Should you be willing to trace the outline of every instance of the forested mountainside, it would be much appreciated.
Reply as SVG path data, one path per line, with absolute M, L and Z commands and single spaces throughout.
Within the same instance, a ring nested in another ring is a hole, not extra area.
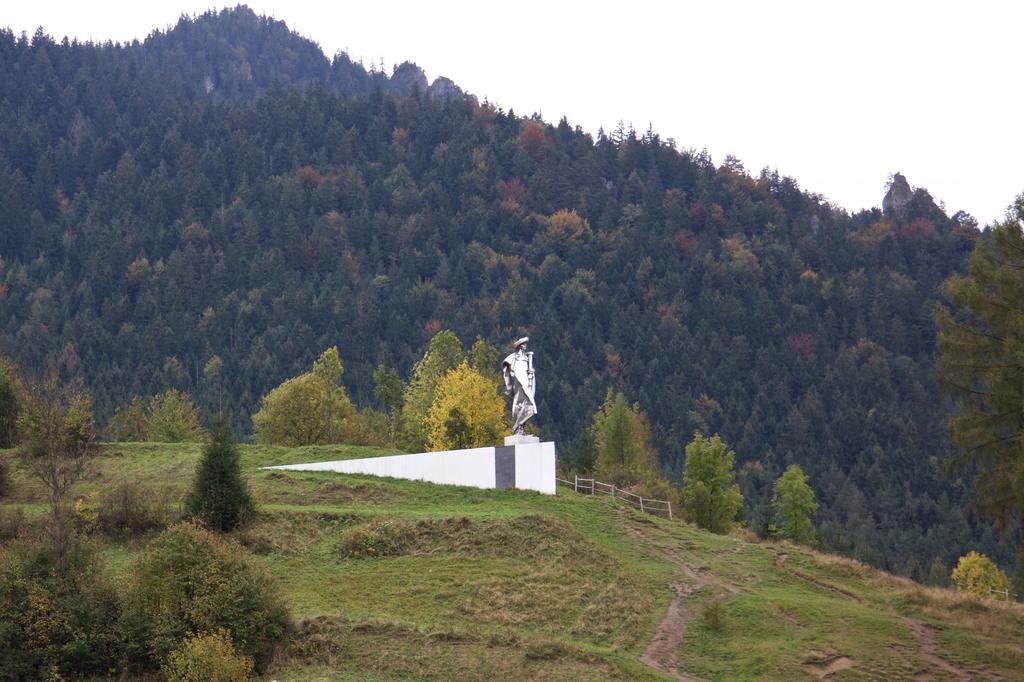
M 344 383 L 357 405 L 374 404 L 373 371 L 381 362 L 406 375 L 433 333 L 448 327 L 467 344 L 479 336 L 501 347 L 523 333 L 530 334 L 540 377 L 539 429 L 567 454 L 612 386 L 647 412 L 665 470 L 678 477 L 684 445 L 696 430 L 719 433 L 736 451 L 749 515 L 756 524 L 768 487 L 790 462 L 803 466 L 822 504 L 816 521 L 823 546 L 920 579 L 942 579 L 957 556 L 974 547 L 1008 562 L 991 529 L 964 519 L 965 485 L 944 476 L 943 460 L 951 450 L 942 399 L 932 378 L 935 347 L 932 314 L 941 280 L 962 269 L 979 230 L 969 216 L 947 217 L 927 193 L 896 177 L 884 209 L 845 212 L 772 170 L 751 175 L 734 159 L 717 168 L 707 153 L 682 150 L 654 133 L 620 129 L 594 138 L 565 120 L 555 124 L 476 101 L 443 78 L 428 87 L 420 69 L 406 63 L 389 78 L 338 56 L 331 62 L 310 42 L 243 7 L 199 16 L 133 45 L 85 44 L 0 32 L 0 352 L 31 368 L 55 357 L 92 389 L 101 422 L 119 404 L 172 387 L 188 390 L 208 413 L 222 400 L 241 431 L 266 390 L 305 370 L 320 351 L 337 343 L 345 366 Z M 224 361 L 219 385 L 205 380 L 201 368 L 215 354 Z

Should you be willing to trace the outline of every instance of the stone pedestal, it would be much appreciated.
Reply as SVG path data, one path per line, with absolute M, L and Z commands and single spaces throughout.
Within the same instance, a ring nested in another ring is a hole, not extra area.
M 510 446 L 522 444 L 535 444 L 540 442 L 539 437 L 525 434 L 521 434 L 519 435 L 514 435 L 506 436 L 504 440 L 505 446 Z

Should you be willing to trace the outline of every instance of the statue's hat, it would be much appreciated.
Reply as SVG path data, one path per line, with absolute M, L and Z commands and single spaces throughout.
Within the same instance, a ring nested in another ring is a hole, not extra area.
M 518 348 L 521 345 L 528 342 L 530 337 L 524 336 L 515 341 L 514 346 L 514 348 Z

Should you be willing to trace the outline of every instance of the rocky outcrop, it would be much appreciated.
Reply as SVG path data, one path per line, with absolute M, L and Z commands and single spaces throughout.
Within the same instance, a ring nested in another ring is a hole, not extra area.
M 402 96 L 409 96 L 415 91 L 422 93 L 426 93 L 428 88 L 428 84 L 426 76 L 423 70 L 414 63 L 406 61 L 396 67 L 389 81 L 391 91 L 397 95 Z
M 428 96 L 436 100 L 444 100 L 464 97 L 464 92 L 450 79 L 442 76 L 435 79 L 427 91 Z
M 883 199 L 882 205 L 883 213 L 897 218 L 901 218 L 913 197 L 913 192 L 906 178 L 900 173 L 895 173 L 893 177 L 888 190 Z

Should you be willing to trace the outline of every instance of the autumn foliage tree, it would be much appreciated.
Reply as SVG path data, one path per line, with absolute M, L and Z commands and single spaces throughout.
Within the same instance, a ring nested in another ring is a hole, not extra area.
M 1009 581 L 1007 577 L 986 555 L 971 550 L 967 555 L 961 557 L 950 576 L 951 581 L 957 590 L 966 592 L 980 596 L 990 596 L 994 590 L 1004 591 L 1008 589 Z
M 430 439 L 430 434 L 427 424 L 428 415 L 435 400 L 435 394 L 438 386 L 444 376 L 463 362 L 464 356 L 461 342 L 453 332 L 445 330 L 437 333 L 432 337 L 422 358 L 413 368 L 411 377 L 406 387 L 402 406 L 398 417 L 397 438 L 399 446 L 410 451 L 419 451 L 426 448 Z
M 459 366 L 448 372 L 438 384 L 435 397 L 427 416 L 428 445 L 431 450 L 441 450 L 487 446 L 497 444 L 508 427 L 505 412 L 504 399 L 499 395 L 497 383 L 469 366 L 468 361 L 463 360 Z

